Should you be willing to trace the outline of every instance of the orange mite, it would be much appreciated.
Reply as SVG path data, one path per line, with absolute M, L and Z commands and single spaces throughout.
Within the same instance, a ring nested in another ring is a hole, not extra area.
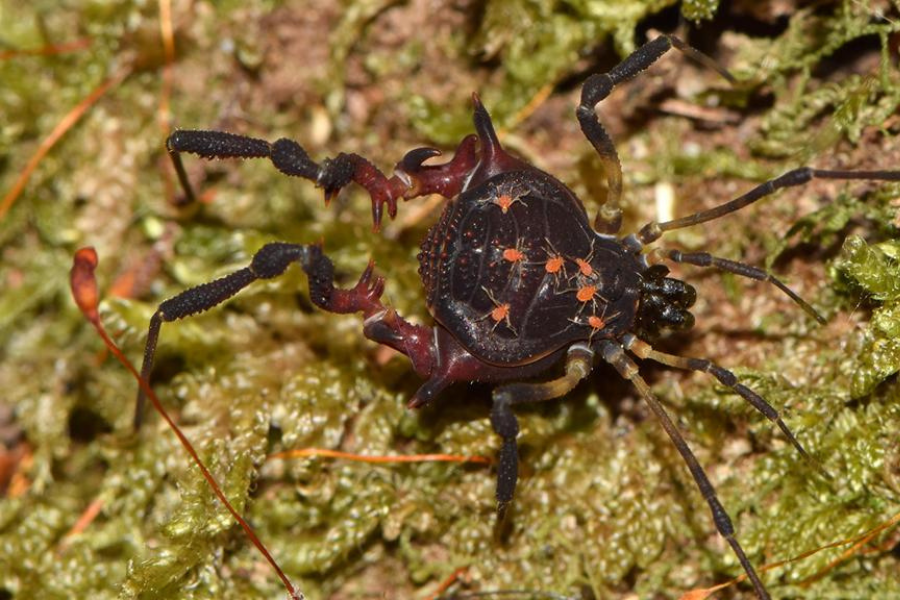
M 586 260 L 579 258 L 575 258 L 575 261 L 579 269 L 581 275 L 587 277 L 591 277 L 593 274 L 593 268 Z
M 516 335 L 516 330 L 512 325 L 510 319 L 510 303 L 500 303 L 487 288 L 482 288 L 488 296 L 491 301 L 494 305 L 494 308 L 488 313 L 484 315 L 481 319 L 485 319 L 489 318 L 494 321 L 492 331 L 502 322 Z
M 514 190 L 512 193 L 508 193 L 495 189 L 490 197 L 484 199 L 482 202 L 489 202 L 498 206 L 503 214 L 506 214 L 515 203 L 519 202 L 525 204 L 521 197 Z
M 525 254 L 517 248 L 510 247 L 505 249 L 502 255 L 504 259 L 508 261 L 513 263 L 523 261 L 525 258 Z
M 509 209 L 516 200 L 516 199 L 511 196 L 507 194 L 501 194 L 495 202 L 501 209 L 502 213 L 506 214 Z
M 576 296 L 579 302 L 585 303 L 592 300 L 597 293 L 597 286 L 589 285 L 579 288 L 578 288 Z
M 508 320 L 509 316 L 510 306 L 509 304 L 499 304 L 491 311 L 490 316 L 496 323 L 500 323 L 502 321 Z
M 549 258 L 545 264 L 545 271 L 550 274 L 557 274 L 563 269 L 565 260 L 562 256 L 556 255 Z
M 606 324 L 602 318 L 596 315 L 591 315 L 587 321 L 588 325 L 594 329 L 595 331 L 600 330 L 604 328 Z

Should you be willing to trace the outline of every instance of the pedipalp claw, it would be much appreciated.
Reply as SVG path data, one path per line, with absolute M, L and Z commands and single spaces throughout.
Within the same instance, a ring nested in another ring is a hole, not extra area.
M 408 151 L 397 165 L 397 169 L 406 173 L 415 174 L 423 168 L 422 165 L 427 159 L 442 155 L 441 151 L 435 148 L 427 147 L 423 147 Z

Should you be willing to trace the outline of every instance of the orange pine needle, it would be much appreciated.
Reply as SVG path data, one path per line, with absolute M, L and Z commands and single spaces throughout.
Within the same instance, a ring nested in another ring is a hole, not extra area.
M 827 545 L 801 556 L 810 555 L 826 549 L 847 545 L 851 545 L 840 556 L 832 561 L 821 570 L 808 578 L 802 581 L 800 585 L 808 585 L 820 579 L 840 564 L 851 558 L 859 552 L 861 548 L 867 544 L 880 533 L 900 524 L 900 513 L 897 513 L 887 521 L 855 537 L 844 540 Z
M 483 456 L 470 456 L 439 454 L 400 455 L 380 456 L 371 456 L 321 448 L 305 448 L 280 452 L 269 455 L 268 459 L 280 459 L 314 457 L 338 458 L 374 464 L 407 463 L 434 462 L 449 462 L 490 464 L 491 460 Z
M 75 41 L 56 44 L 52 44 L 33 49 L 5 50 L 0 53 L 0 60 L 5 60 L 22 56 L 47 56 L 79 51 L 87 48 L 91 45 L 92 40 L 88 38 L 84 38 Z
M 510 127 L 517 125 L 528 118 L 532 114 L 547 100 L 553 91 L 555 86 L 552 84 L 544 84 L 537 92 L 512 118 Z
M 436 600 L 459 579 L 468 569 L 468 567 L 460 567 L 453 571 L 450 576 L 440 583 L 435 592 L 428 597 L 428 600 Z
M 16 181 L 0 203 L 0 219 L 3 219 L 21 193 L 37 166 L 68 130 L 72 128 L 78 121 L 109 89 L 122 81 L 130 72 L 130 68 L 125 68 L 102 83 L 68 113 L 63 118 L 46 138 L 42 141 L 34 155 L 30 159 Z
M 72 293 L 77 305 L 87 319 L 94 327 L 106 345 L 124 367 L 132 373 L 156 410 L 167 423 L 199 469 L 215 495 L 237 521 L 253 544 L 257 548 L 280 578 L 293 600 L 304 600 L 303 594 L 296 590 L 250 525 L 241 516 L 227 498 L 215 478 L 202 461 L 192 444 L 169 415 L 147 381 L 141 377 L 136 369 L 108 335 L 100 320 L 98 311 L 99 293 L 94 273 L 98 263 L 97 253 L 92 247 L 79 249 L 75 254 L 70 275 Z
M 858 553 L 860 549 L 880 533 L 900 524 L 900 513 L 897 513 L 887 521 L 855 537 L 831 543 L 802 553 L 788 559 L 767 564 L 758 569 L 761 573 L 805 559 L 823 551 L 849 545 L 851 546 L 819 572 L 800 582 L 800 585 L 807 586 L 820 579 L 838 565 Z M 708 588 L 691 590 L 681 595 L 678 600 L 704 600 L 717 591 L 736 584 L 746 579 L 745 573 L 727 582 Z
M 5 493 L 8 498 L 17 498 L 22 496 L 29 490 L 31 483 L 27 474 L 33 463 L 33 452 L 28 442 L 23 442 L 13 449 L 11 453 L 7 453 L 4 460 L 0 460 L 0 486 L 6 483 Z M 5 470 L 11 470 L 11 472 L 4 473 Z
M 679 600 L 705 600 L 711 596 L 715 592 L 733 585 L 746 577 L 742 576 L 731 581 L 708 588 L 690 590 L 679 596 Z
M 72 538 L 86 530 L 89 525 L 93 522 L 100 513 L 104 505 L 104 500 L 101 496 L 92 500 L 76 521 L 72 527 L 63 537 L 57 551 L 60 553 L 65 551 L 71 542 Z

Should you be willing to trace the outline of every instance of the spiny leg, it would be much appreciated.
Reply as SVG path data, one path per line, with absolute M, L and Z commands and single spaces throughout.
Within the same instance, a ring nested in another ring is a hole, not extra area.
M 746 386 L 738 382 L 737 378 L 732 372 L 713 363 L 707 359 L 684 357 L 661 352 L 654 349 L 648 344 L 631 334 L 623 335 L 623 347 L 642 359 L 648 359 L 678 369 L 704 372 L 714 377 L 723 385 L 733 390 L 780 429 L 787 439 L 806 460 L 813 460 L 796 438 L 791 430 L 781 418 L 777 410 L 758 394 Z
M 802 167 L 790 171 L 772 180 L 762 183 L 741 196 L 711 209 L 699 212 L 677 219 L 661 223 L 652 221 L 644 226 L 637 235 L 640 242 L 646 245 L 660 238 L 664 232 L 699 224 L 716 219 L 741 209 L 781 189 L 803 185 L 814 179 L 839 180 L 857 180 L 900 181 L 900 171 L 851 171 L 814 169 L 809 167 Z
M 194 130 L 177 130 L 170 135 L 166 143 L 180 182 L 189 201 L 194 201 L 194 194 L 182 162 L 181 153 L 191 153 L 207 159 L 224 158 L 268 158 L 279 171 L 286 175 L 304 178 L 324 189 L 326 203 L 349 183 L 354 182 L 364 188 L 371 197 L 374 229 L 379 229 L 385 203 L 391 218 L 395 218 L 398 200 L 436 193 L 449 197 L 455 196 L 461 188 L 466 175 L 477 162 L 475 135 L 462 140 L 451 162 L 435 166 L 422 166 L 425 161 L 441 153 L 434 148 L 421 148 L 410 151 L 397 165 L 394 175 L 389 178 L 365 158 L 356 154 L 341 153 L 333 158 L 327 158 L 320 164 L 313 161 L 303 147 L 295 141 L 283 138 L 271 143 L 265 140 L 218 131 Z
M 709 507 L 717 530 L 728 542 L 751 582 L 758 597 L 762 600 L 770 600 L 770 596 L 736 537 L 733 523 L 718 498 L 714 488 L 702 467 L 677 428 L 649 387 L 639 374 L 637 366 L 625 353 L 621 347 L 611 341 L 602 341 L 599 350 L 604 360 L 613 366 L 622 377 L 632 382 L 660 422 L 690 470 L 691 474 Z
M 663 35 L 643 45 L 607 73 L 595 74 L 588 78 L 583 85 L 580 103 L 575 112 L 583 132 L 597 152 L 607 174 L 608 182 L 608 197 L 606 202 L 600 209 L 594 223 L 595 229 L 602 233 L 616 233 L 620 229 L 622 217 L 619 203 L 622 193 L 622 172 L 620 160 L 612 140 L 601 124 L 595 112 L 595 106 L 609 95 L 616 86 L 634 77 L 648 68 L 673 47 L 684 53 L 693 59 L 721 74 L 724 78 L 733 83 L 734 79 L 727 71 L 706 55 L 689 46 L 677 37 Z
M 353 180 L 371 193 L 373 217 L 376 227 L 380 224 L 383 207 L 386 203 L 392 218 L 396 213 L 396 202 L 408 188 L 407 182 L 396 176 L 389 179 L 367 160 L 359 155 L 342 153 L 331 159 L 325 159 L 321 165 L 312 160 L 302 146 L 293 140 L 283 138 L 271 143 L 265 140 L 218 131 L 192 130 L 177 130 L 170 135 L 166 143 L 182 186 L 189 200 L 193 200 L 193 192 L 182 163 L 181 153 L 188 152 L 208 159 L 217 158 L 269 158 L 275 167 L 284 174 L 303 178 L 314 182 L 324 190 L 326 203 Z
M 491 424 L 494 430 L 502 439 L 498 459 L 496 496 L 498 503 L 498 523 L 503 521 L 507 509 L 513 497 L 517 482 L 518 472 L 518 457 L 516 439 L 519 432 L 518 421 L 512 409 L 514 405 L 544 401 L 560 397 L 566 394 L 591 372 L 593 361 L 593 352 L 587 345 L 575 344 L 568 351 L 564 375 L 555 380 L 539 383 L 517 383 L 504 385 L 495 389 L 492 396 Z
M 311 301 L 326 311 L 344 314 L 362 311 L 367 319 L 387 312 L 380 299 L 385 284 L 380 277 L 372 278 L 372 264 L 365 270 L 356 286 L 350 289 L 342 289 L 334 287 L 334 266 L 318 245 L 301 245 L 278 242 L 265 245 L 253 257 L 249 266 L 216 280 L 186 290 L 160 304 L 150 321 L 140 377 L 148 381 L 153 366 L 160 329 L 163 323 L 182 319 L 208 310 L 227 300 L 255 281 L 278 277 L 294 262 L 299 263 L 308 276 Z M 140 427 L 145 401 L 144 391 L 139 389 L 134 424 L 136 428 Z
M 710 267 L 760 281 L 771 283 L 788 296 L 808 314 L 814 318 L 821 324 L 826 324 L 826 319 L 810 305 L 780 280 L 763 269 L 740 262 L 713 256 L 705 252 L 691 252 L 687 253 L 676 250 L 657 248 L 653 251 L 675 262 L 689 264 L 702 267 Z

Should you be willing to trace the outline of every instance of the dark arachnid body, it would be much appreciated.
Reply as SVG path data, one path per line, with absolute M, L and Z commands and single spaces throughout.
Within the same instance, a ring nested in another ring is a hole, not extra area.
M 673 221 L 646 224 L 637 234 L 616 237 L 620 225 L 621 167 L 614 147 L 593 109 L 618 84 L 636 75 L 674 46 L 731 79 L 725 71 L 675 37 L 662 36 L 645 45 L 609 72 L 587 79 L 576 114 L 584 134 L 597 151 L 608 175 L 609 198 L 591 227 L 582 203 L 562 182 L 502 150 L 487 112 L 475 96 L 474 134 L 463 139 L 451 161 L 437 165 L 423 164 L 441 152 L 423 147 L 407 153 L 389 178 L 358 154 L 343 154 L 316 164 L 294 140 L 268 141 L 214 131 L 177 131 L 167 143 L 186 193 L 191 193 L 179 156 L 186 151 L 207 158 L 269 158 L 280 172 L 314 181 L 329 199 L 353 181 L 371 195 L 375 228 L 379 227 L 385 203 L 393 218 L 398 200 L 439 193 L 450 201 L 422 243 L 419 262 L 429 310 L 436 321 L 433 327 L 411 324 L 380 300 L 385 285 L 369 266 L 353 289 L 335 288 L 333 265 L 318 246 L 271 242 L 259 250 L 249 266 L 215 281 L 188 290 L 162 303 L 151 321 L 141 375 L 150 376 L 161 324 L 213 308 L 256 280 L 278 277 L 295 261 L 308 273 L 311 301 L 328 312 L 363 313 L 365 337 L 402 352 L 425 382 L 408 403 L 414 408 L 433 401 L 450 383 L 464 381 L 504 382 L 494 389 L 490 422 L 502 441 L 497 463 L 497 499 L 501 516 L 512 500 L 517 480 L 517 420 L 512 406 L 562 397 L 590 373 L 597 355 L 635 385 L 676 446 L 708 504 L 718 531 L 731 545 L 760 599 L 770 597 L 734 534 L 734 528 L 711 483 L 669 416 L 644 382 L 631 355 L 679 368 L 706 372 L 737 393 L 778 426 L 800 453 L 806 454 L 773 407 L 726 370 L 704 359 L 678 357 L 654 350 L 647 341 L 664 329 L 687 329 L 694 323 L 689 310 L 695 299 L 693 287 L 669 276 L 665 265 L 648 265 L 642 249 L 667 231 L 713 220 L 757 201 L 781 188 L 800 185 L 814 178 L 900 180 L 900 171 L 855 172 L 796 169 L 720 206 Z M 773 283 L 818 319 L 814 310 L 765 270 L 709 255 L 659 249 L 667 259 L 726 271 Z M 565 373 L 547 381 L 528 380 L 554 369 L 562 360 Z M 140 392 L 136 419 L 139 423 L 144 394 Z
M 582 207 L 566 188 L 539 171 L 526 170 L 501 173 L 463 193 L 448 204 L 439 222 L 430 231 L 422 245 L 420 273 L 427 293 L 428 306 L 437 321 L 454 335 L 472 355 L 487 363 L 500 366 L 531 364 L 573 343 L 587 341 L 592 336 L 615 337 L 622 327 L 601 326 L 607 313 L 616 315 L 614 321 L 625 324 L 633 322 L 640 295 L 640 274 L 646 267 L 640 258 L 628 252 L 617 241 L 591 231 Z M 584 262 L 580 270 L 573 258 Z

